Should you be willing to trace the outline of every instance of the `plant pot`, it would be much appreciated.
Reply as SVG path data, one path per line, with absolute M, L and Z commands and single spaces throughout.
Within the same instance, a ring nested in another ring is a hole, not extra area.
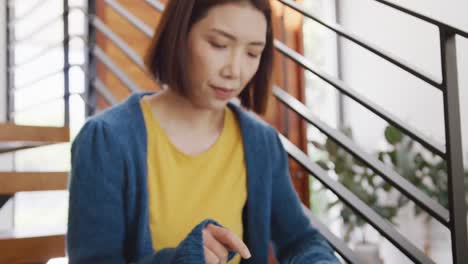
M 354 250 L 355 254 L 357 255 L 361 262 L 359 263 L 364 264 L 382 264 L 383 262 L 380 257 L 379 251 L 379 247 L 378 245 L 374 243 L 370 243 L 366 242 L 367 243 L 359 243 L 355 245 Z

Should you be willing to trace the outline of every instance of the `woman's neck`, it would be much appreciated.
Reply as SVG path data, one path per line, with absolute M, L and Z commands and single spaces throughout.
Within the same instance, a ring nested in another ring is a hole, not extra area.
M 182 129 L 182 131 L 189 131 L 190 133 L 201 134 L 207 134 L 218 133 L 222 130 L 224 118 L 224 111 L 217 111 L 205 109 L 197 106 L 188 99 L 169 89 L 166 89 L 152 96 L 148 99 L 156 117 L 165 129 L 171 131 Z

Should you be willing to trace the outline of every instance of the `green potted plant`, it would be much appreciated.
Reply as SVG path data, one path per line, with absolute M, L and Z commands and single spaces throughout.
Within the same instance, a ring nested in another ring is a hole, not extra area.
M 326 153 L 317 163 L 324 169 L 337 174 L 337 180 L 384 218 L 393 224 L 399 210 L 408 204 L 410 200 L 399 192 L 395 192 L 391 186 L 372 170 L 349 153 L 335 144 L 331 139 L 327 139 L 325 143 L 311 142 L 316 148 Z M 420 189 L 446 207 L 448 206 L 446 162 L 442 159 L 418 146 L 414 141 L 393 126 L 388 126 L 385 130 L 385 137 L 388 147 L 376 153 L 379 160 L 396 171 Z M 336 201 L 329 204 L 329 208 L 340 206 L 340 215 L 343 221 L 345 229 L 344 236 L 345 241 L 350 241 L 350 235 L 357 229 L 361 229 L 362 239 L 358 245 L 364 246 L 368 251 L 369 246 L 363 226 L 367 223 L 349 208 L 341 205 L 340 201 Z M 346 128 L 343 132 L 351 139 L 353 138 L 351 128 Z M 385 198 L 391 193 L 398 197 L 391 202 Z M 418 207 L 414 205 L 415 215 L 420 215 L 423 211 Z M 428 242 L 426 238 L 425 250 L 428 255 Z M 430 217 L 426 215 L 426 224 L 430 221 Z M 468 179 L 468 170 L 464 175 Z

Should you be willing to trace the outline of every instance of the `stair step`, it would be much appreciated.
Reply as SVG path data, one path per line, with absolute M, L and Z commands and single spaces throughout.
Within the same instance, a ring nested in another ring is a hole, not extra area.
M 47 230 L 49 231 L 37 232 L 21 232 L 8 231 L 0 232 L 0 257 L 0 263 L 47 263 L 48 259 L 63 257 L 65 256 L 65 232 L 61 231 L 57 231 Z
M 19 125 L 8 123 L 0 123 L 0 153 L 8 152 L 51 144 L 69 142 L 69 126 L 61 127 L 30 126 Z
M 0 186 L 0 195 L 13 194 L 17 192 L 30 191 L 37 191 L 60 190 L 66 190 L 68 182 L 68 172 L 0 172 L 0 182 L 2 183 Z

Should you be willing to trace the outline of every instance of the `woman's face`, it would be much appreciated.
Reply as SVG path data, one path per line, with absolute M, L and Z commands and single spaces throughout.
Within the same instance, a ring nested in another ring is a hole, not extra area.
M 209 110 L 220 110 L 224 108 L 230 99 L 238 96 L 255 74 L 259 66 L 261 55 L 265 45 L 267 30 L 267 22 L 263 13 L 248 3 L 230 3 L 215 6 L 208 11 L 206 16 L 193 25 L 188 36 L 188 60 L 190 75 L 190 86 L 187 95 L 194 105 Z

